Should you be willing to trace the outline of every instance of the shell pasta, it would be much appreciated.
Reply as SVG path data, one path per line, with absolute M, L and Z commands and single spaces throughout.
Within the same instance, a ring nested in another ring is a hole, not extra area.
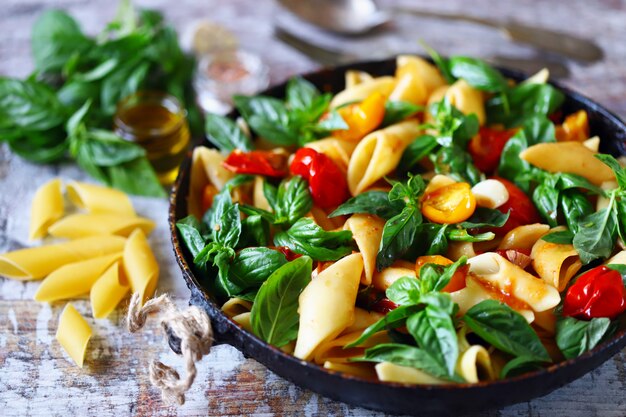
M 562 114 L 563 93 L 549 84 L 546 69 L 521 83 L 509 79 L 483 61 L 466 56 L 436 57 L 434 65 L 418 56 L 401 55 L 393 73 L 379 76 L 349 69 L 344 90 L 326 93 L 299 76 L 286 83 L 285 98 L 239 95 L 234 102 L 241 117 L 237 122 L 212 114 L 211 121 L 233 129 L 214 129 L 207 139 L 219 149 L 194 149 L 186 218 L 178 219 L 179 237 L 191 254 L 187 259 L 199 279 L 222 306 L 222 311 L 242 328 L 287 353 L 330 370 L 372 380 L 417 384 L 483 383 L 542 368 L 592 349 L 610 335 L 609 322 L 617 326 L 626 308 L 626 256 L 621 239 L 626 228 L 626 169 L 611 155 L 598 154 L 600 138 L 592 138 L 587 113 Z M 127 269 L 131 288 L 148 287 L 147 280 L 137 281 Z M 584 333 L 591 328 L 601 333 L 591 340 Z

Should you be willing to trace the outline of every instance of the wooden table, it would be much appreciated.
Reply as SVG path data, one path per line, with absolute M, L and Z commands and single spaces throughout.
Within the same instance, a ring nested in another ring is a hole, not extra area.
M 300 415 L 377 416 L 381 414 L 335 402 L 293 385 L 228 346 L 218 346 L 201 362 L 198 376 L 183 407 L 166 407 L 148 381 L 147 365 L 154 356 L 165 362 L 181 365 L 180 359 L 167 348 L 154 321 L 141 334 L 129 335 L 123 327 L 123 313 L 117 313 L 107 320 L 89 320 L 94 330 L 84 369 L 75 367 L 54 339 L 59 314 L 64 303 L 40 304 L 31 300 L 38 283 L 25 283 L 0 278 L 0 415 L 80 416 L 169 415 L 223 415 L 287 416 Z M 544 2 L 529 0 L 504 1 L 474 0 L 466 13 L 495 18 L 514 17 L 520 21 L 571 32 L 595 39 L 605 49 L 606 57 L 602 63 L 588 66 L 568 63 L 571 76 L 565 82 L 625 117 L 626 110 L 626 2 L 622 0 Z M 279 14 L 272 2 L 257 0 L 175 0 L 139 1 L 139 4 L 164 10 L 167 17 L 183 34 L 197 18 L 208 18 L 226 26 L 238 35 L 242 46 L 261 55 L 271 67 L 272 82 L 280 82 L 292 74 L 315 69 L 316 64 L 272 38 L 273 23 Z M 417 39 L 421 39 L 445 54 L 461 53 L 485 57 L 497 55 L 525 59 L 535 55 L 531 49 L 505 41 L 491 30 L 473 25 L 399 16 L 390 30 L 362 39 L 338 40 L 326 34 L 317 34 L 302 25 L 303 33 L 323 45 L 342 48 L 365 58 L 388 56 L 400 52 L 420 52 Z M 626 415 L 623 391 L 626 387 L 626 352 L 622 352 L 595 371 L 545 397 L 484 414 L 488 416 L 512 416 L 622 417 Z M 79 20 L 88 33 L 96 33 L 116 12 L 111 0 L 3 0 L 0 24 L 0 74 L 20 77 L 28 74 L 32 67 L 29 49 L 29 34 L 32 23 L 43 10 L 52 7 L 65 8 Z M 83 180 L 86 176 L 74 165 L 36 166 L 25 162 L 10 153 L 6 146 L 0 146 L 0 253 L 27 245 L 28 213 L 31 198 L 38 185 L 55 176 Z M 167 203 L 161 199 L 134 198 L 139 213 L 158 221 L 158 227 L 150 238 L 162 268 L 159 292 L 170 292 L 181 306 L 186 304 L 188 293 L 172 255 L 166 221 Z M 420 1 L 403 3 L 439 11 L 456 11 L 467 2 L 462 0 Z M 83 314 L 90 315 L 88 301 L 82 300 L 74 303 Z

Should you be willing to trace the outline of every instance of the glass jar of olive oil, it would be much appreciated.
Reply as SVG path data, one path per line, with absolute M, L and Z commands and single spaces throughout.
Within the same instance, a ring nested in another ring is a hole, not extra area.
M 161 184 L 166 185 L 172 184 L 176 177 L 178 169 L 184 158 L 190 141 L 190 134 L 184 109 L 176 98 L 165 93 L 153 91 L 140 91 L 126 98 L 119 103 L 114 118 L 114 127 L 115 133 L 124 139 L 138 144 L 146 150 L 147 156 L 155 170 Z

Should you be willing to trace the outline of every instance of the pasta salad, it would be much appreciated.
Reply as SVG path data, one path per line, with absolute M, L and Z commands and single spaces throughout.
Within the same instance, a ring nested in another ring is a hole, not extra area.
M 324 93 L 299 76 L 288 81 L 284 100 L 266 96 L 235 96 L 238 120 L 208 114 L 205 132 L 215 148 L 199 147 L 193 151 L 187 217 L 177 222 L 178 233 L 192 256 L 196 276 L 222 304 L 222 311 L 245 329 L 298 358 L 314 362 L 326 368 L 376 380 L 421 384 L 474 383 L 509 377 L 581 355 L 612 335 L 626 306 L 624 235 L 626 231 L 626 171 L 615 157 L 599 153 L 600 138 L 591 137 L 587 112 L 562 113 L 563 94 L 549 83 L 546 69 L 518 84 L 477 58 L 455 56 L 445 59 L 433 52 L 434 65 L 417 56 L 399 55 L 395 75 L 375 77 L 361 71 L 346 71 L 345 89 L 336 94 Z

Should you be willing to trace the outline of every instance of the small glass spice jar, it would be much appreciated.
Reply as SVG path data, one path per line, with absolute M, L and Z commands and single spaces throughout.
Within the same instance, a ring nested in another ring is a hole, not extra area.
M 267 67 L 257 55 L 241 50 L 227 50 L 212 53 L 201 58 L 198 62 L 194 78 L 194 86 L 200 108 L 205 112 L 224 114 L 228 113 L 232 107 L 232 96 L 236 94 L 251 95 L 267 87 L 269 83 L 269 72 Z
M 170 185 L 175 180 L 179 167 L 183 160 L 187 151 L 190 140 L 190 133 L 186 117 L 186 111 L 175 97 L 162 92 L 152 91 L 141 91 L 131 95 L 118 103 L 116 113 L 114 117 L 114 129 L 116 134 L 122 138 L 142 146 L 146 151 L 148 159 L 156 171 L 159 181 L 164 185 Z

